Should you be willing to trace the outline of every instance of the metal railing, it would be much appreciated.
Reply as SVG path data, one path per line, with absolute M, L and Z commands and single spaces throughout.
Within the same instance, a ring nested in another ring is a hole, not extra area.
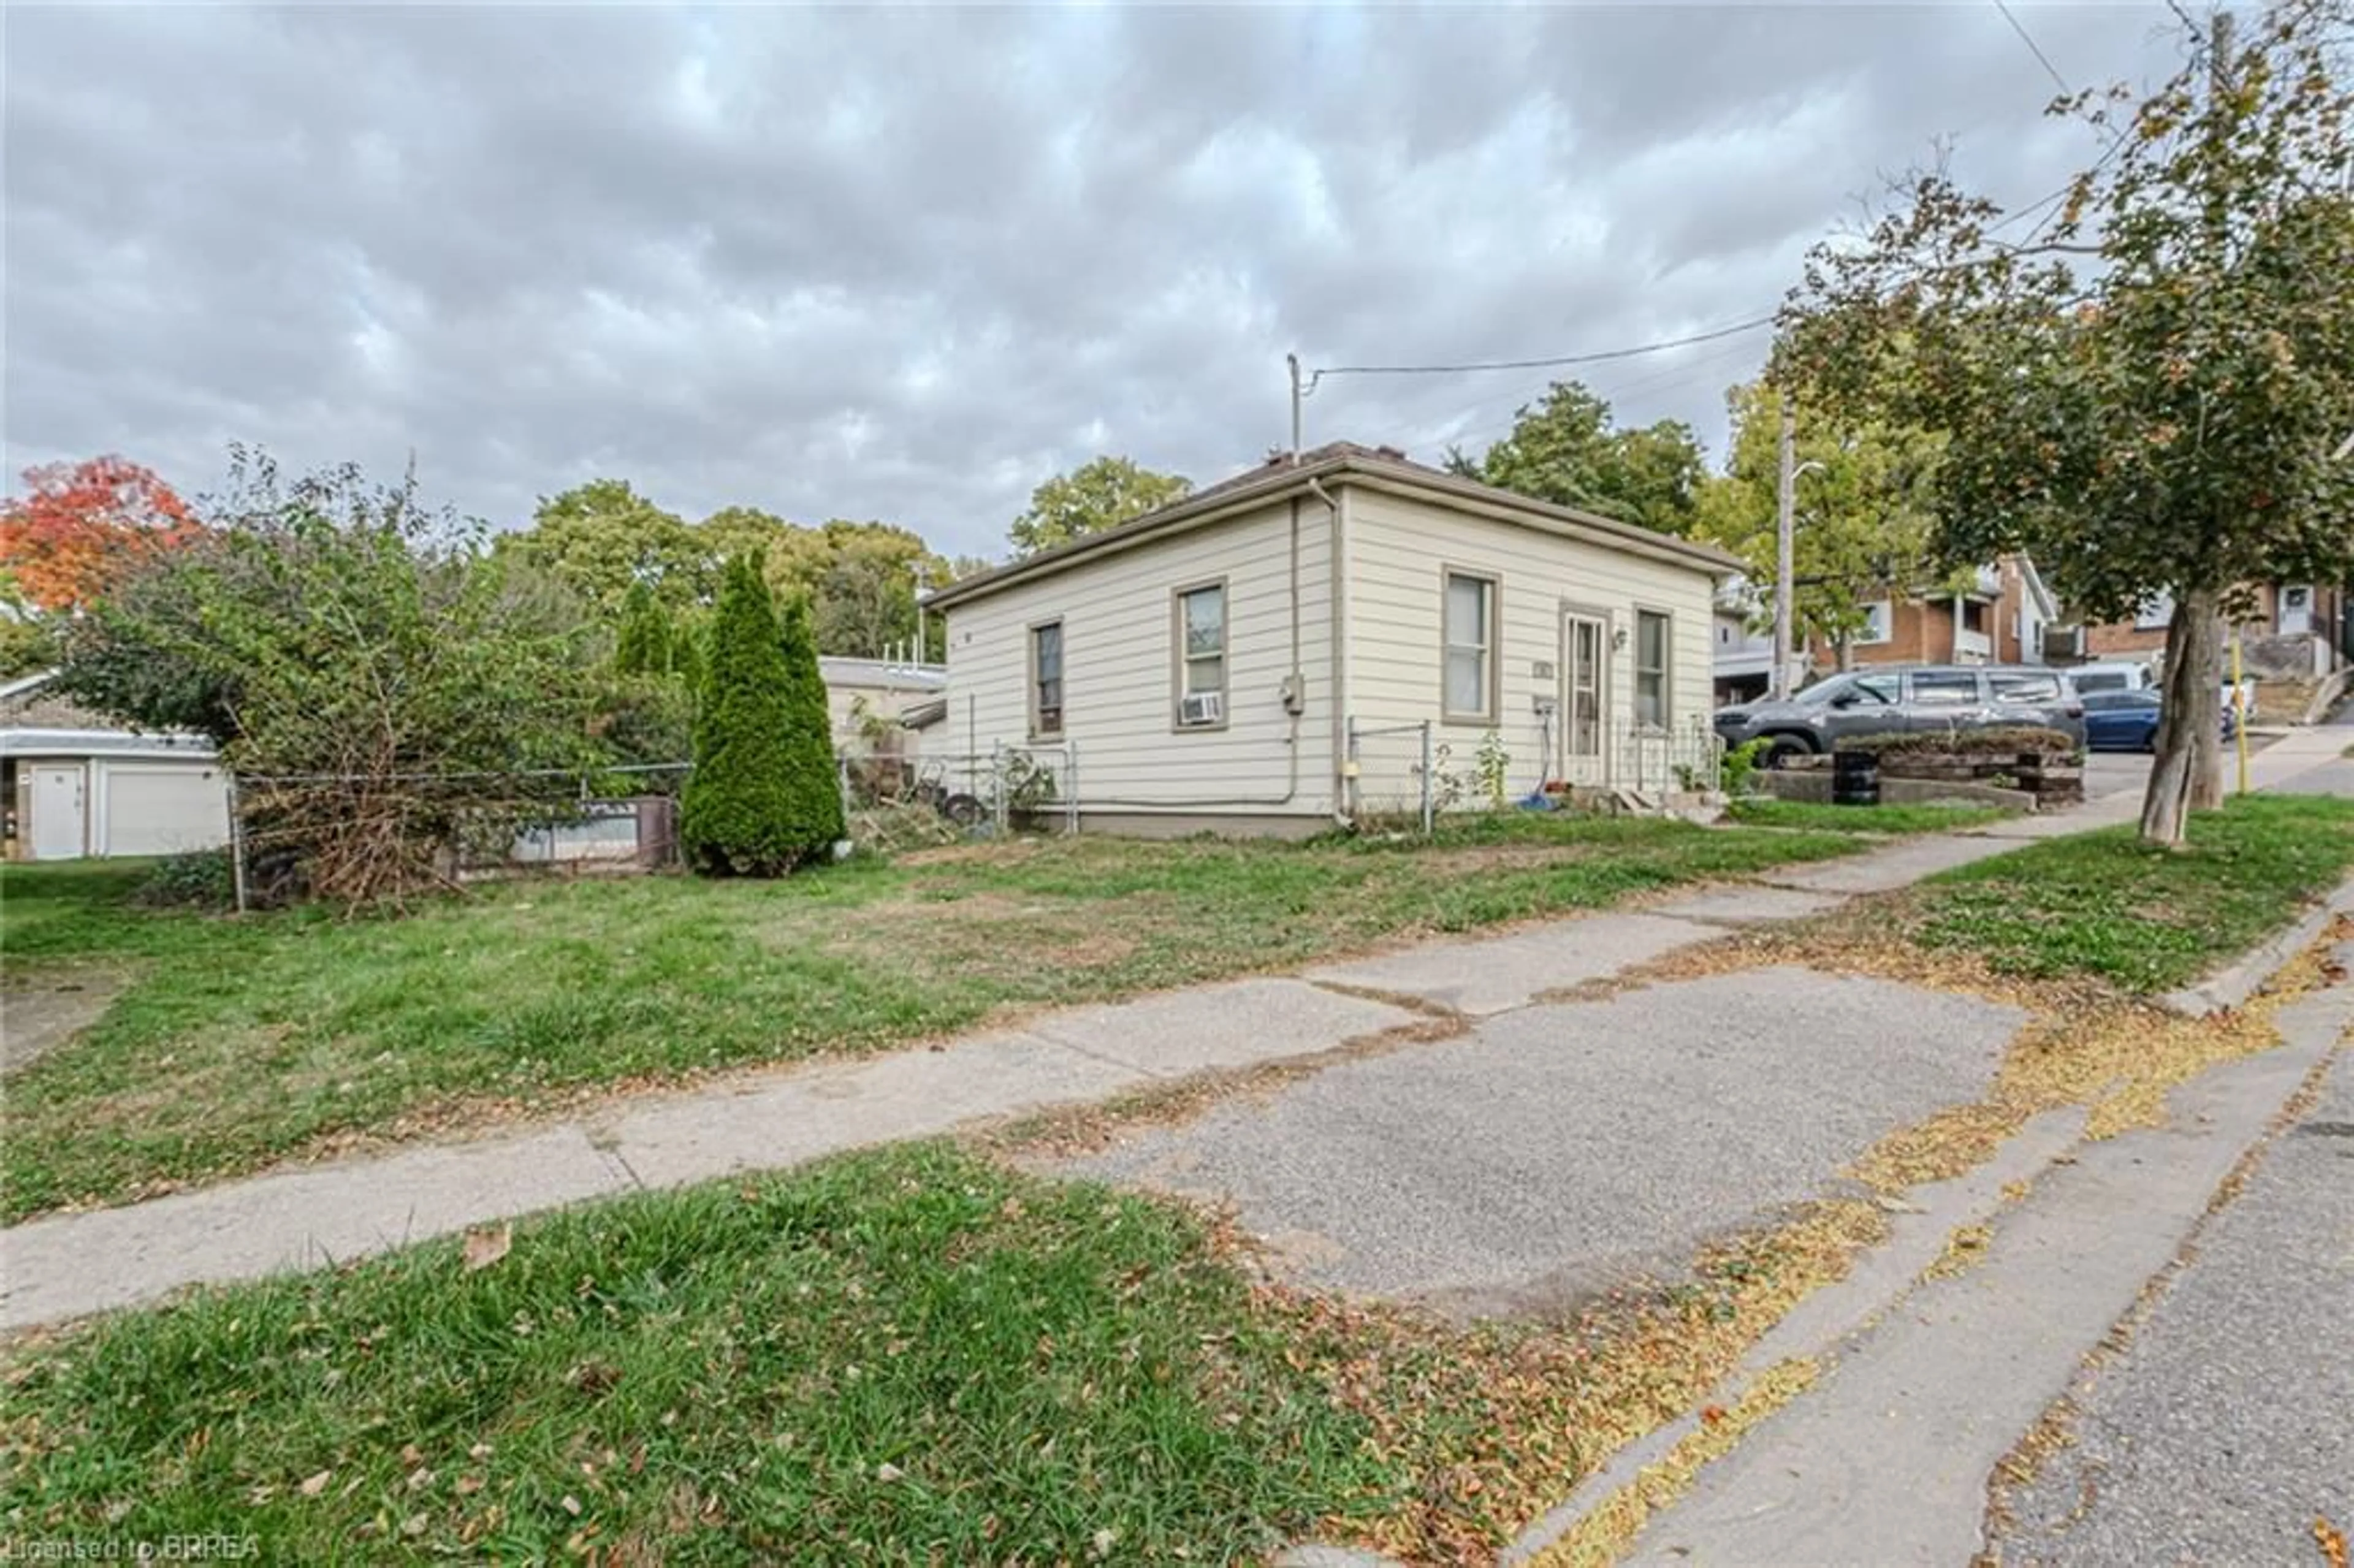
M 1609 786 L 1640 792 L 1712 791 L 1721 787 L 1724 746 L 1710 720 L 1703 716 L 1661 726 L 1617 721 L 1611 726 L 1606 774 Z
M 1480 732 L 1435 725 L 1432 721 L 1376 725 L 1352 719 L 1347 724 L 1346 810 L 1356 821 L 1412 820 L 1426 832 L 1445 812 L 1505 806 L 1532 789 L 1532 778 L 1560 779 L 1566 784 L 1630 790 L 1646 796 L 1720 789 L 1724 747 L 1707 717 L 1664 726 L 1615 720 L 1603 726 L 1600 753 L 1565 758 L 1544 755 L 1554 749 L 1552 727 L 1545 725 L 1537 739 L 1511 748 L 1499 731 Z

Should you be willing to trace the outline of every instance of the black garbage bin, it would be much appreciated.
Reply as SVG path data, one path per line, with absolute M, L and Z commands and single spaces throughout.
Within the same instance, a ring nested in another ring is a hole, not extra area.
M 1875 753 L 1860 750 L 1844 750 L 1834 753 L 1831 797 L 1834 804 L 1872 806 L 1880 803 L 1879 763 Z

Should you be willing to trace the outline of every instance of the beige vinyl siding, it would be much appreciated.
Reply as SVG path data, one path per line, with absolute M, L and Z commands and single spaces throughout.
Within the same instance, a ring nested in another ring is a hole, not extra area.
M 1028 627 L 1059 617 L 1064 626 L 1065 737 L 1076 750 L 1081 810 L 1135 810 L 1135 802 L 1221 815 L 1329 814 L 1331 807 L 1329 514 L 1312 500 L 1299 506 L 1301 669 L 1306 680 L 1306 709 L 1298 720 L 1298 791 L 1288 807 L 1271 804 L 1288 786 L 1292 722 L 1282 706 L 1281 683 L 1290 670 L 1290 503 L 1287 500 L 1220 522 L 1088 560 L 1034 583 L 1021 584 L 948 610 L 948 715 L 926 757 L 948 763 L 950 788 L 963 787 L 961 768 L 985 772 L 993 743 L 1027 744 Z M 1225 726 L 1179 731 L 1175 726 L 1173 590 L 1223 579 L 1227 590 Z M 1214 803 L 1259 799 L 1268 804 Z
M 1348 489 L 1348 707 L 1367 727 L 1442 719 L 1443 574 L 1449 568 L 1490 574 L 1497 579 L 1498 732 L 1511 757 L 1510 783 L 1523 794 L 1549 769 L 1536 698 L 1560 699 L 1561 619 L 1565 604 L 1602 611 L 1628 644 L 1606 651 L 1606 725 L 1613 732 L 1633 716 L 1634 615 L 1638 607 L 1671 614 L 1671 722 L 1681 726 L 1710 714 L 1713 574 L 1574 538 L 1534 525 L 1497 521 L 1352 484 Z M 1438 732 L 1454 768 L 1468 768 L 1489 726 L 1442 722 Z M 1400 766 L 1405 741 L 1362 746 L 1368 792 L 1379 765 Z M 1556 714 L 1553 745 L 1560 744 Z

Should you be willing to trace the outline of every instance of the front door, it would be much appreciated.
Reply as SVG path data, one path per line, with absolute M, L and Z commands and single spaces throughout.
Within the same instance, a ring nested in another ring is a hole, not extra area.
M 34 860 L 79 859 L 84 853 L 85 784 L 82 765 L 37 762 L 32 765 L 28 857 Z
M 1569 782 L 1597 785 L 1606 782 L 1607 706 L 1605 654 L 1607 644 L 1606 620 L 1600 616 L 1574 611 L 1564 613 L 1563 641 L 1561 721 L 1562 777 Z

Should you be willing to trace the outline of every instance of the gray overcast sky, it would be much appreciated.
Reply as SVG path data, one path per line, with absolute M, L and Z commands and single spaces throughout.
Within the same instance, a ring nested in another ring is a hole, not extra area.
M 992 553 L 1038 480 L 1106 450 L 1209 482 L 1286 439 L 1283 353 L 1320 365 L 1519 357 L 1602 349 L 1695 333 L 1770 312 L 1809 245 L 1945 137 L 1964 176 L 2007 203 L 2042 197 L 2099 150 L 2085 130 L 2040 119 L 2055 84 L 1991 3 L 1928 6 L 1567 6 L 1541 10 L 1133 8 L 905 11 L 572 7 L 7 9 L 5 26 L 5 433 L 8 467 L 116 450 L 196 493 L 218 478 L 228 440 L 260 441 L 292 467 L 355 459 L 389 477 L 413 449 L 428 492 L 504 524 L 526 519 L 535 498 L 599 474 L 622 477 L 690 517 L 737 502 L 809 522 L 836 515 L 904 522 L 947 552 Z M 1543 375 L 1332 381 L 1309 404 L 1309 438 L 1397 443 L 1420 457 L 1495 438 Z M 2176 63 L 2162 7 L 2018 4 L 2013 11 L 2073 84 L 2163 77 Z M 1723 389 L 1759 363 L 1764 333 L 1593 370 L 1624 421 L 1685 418 L 1721 452 Z

